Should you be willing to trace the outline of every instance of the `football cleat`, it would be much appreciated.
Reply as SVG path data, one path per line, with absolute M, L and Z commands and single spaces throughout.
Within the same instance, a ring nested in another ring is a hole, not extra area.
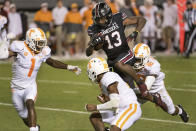
M 182 114 L 180 114 L 181 119 L 185 122 L 188 122 L 189 120 L 189 116 L 186 112 L 182 106 L 183 105 L 178 105 L 178 107 L 182 109 Z
M 107 126 L 106 128 L 105 126 L 104 131 L 110 131 L 110 130 Z
M 40 125 L 37 125 L 38 129 L 38 131 L 40 131 Z

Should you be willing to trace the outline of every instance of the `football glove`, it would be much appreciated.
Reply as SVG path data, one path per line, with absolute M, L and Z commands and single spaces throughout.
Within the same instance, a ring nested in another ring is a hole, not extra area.
M 67 70 L 74 72 L 77 76 L 78 75 L 81 73 L 81 69 L 77 66 L 69 65 L 67 66 Z
M 165 111 L 167 112 L 168 110 L 166 103 L 161 100 L 161 97 L 159 93 L 154 93 L 150 94 L 153 96 L 153 101 L 152 102 L 156 104 L 156 105 L 160 107 Z
M 95 35 L 92 39 L 90 44 L 93 48 L 94 47 L 99 44 L 103 42 L 104 42 L 104 38 L 103 37 L 99 35 Z
M 144 82 L 140 81 L 138 82 L 137 83 L 138 87 L 143 98 L 146 97 L 148 92 L 147 87 Z
M 127 41 L 134 40 L 135 42 L 139 33 L 138 31 L 135 31 L 127 37 Z

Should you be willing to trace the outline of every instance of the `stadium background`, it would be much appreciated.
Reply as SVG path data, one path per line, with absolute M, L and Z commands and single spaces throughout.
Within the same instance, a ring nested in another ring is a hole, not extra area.
M 41 126 L 41 131 L 91 131 L 93 130 L 88 118 L 89 114 L 85 111 L 84 106 L 87 103 L 98 103 L 96 97 L 99 93 L 97 86 L 91 83 L 87 78 L 86 71 L 87 60 L 82 60 L 71 57 L 67 60 L 62 57 L 57 57 L 67 63 L 78 65 L 82 68 L 83 73 L 79 76 L 76 76 L 68 71 L 56 70 L 44 64 L 41 68 L 38 74 L 38 99 L 36 105 L 38 120 L 38 122 Z M 196 66 L 195 55 L 189 59 L 185 59 L 180 55 L 174 53 L 167 55 L 160 53 L 153 54 L 161 63 L 163 72 L 166 74 L 165 84 L 175 104 L 182 104 L 190 115 L 190 119 L 189 123 L 185 124 L 181 121 L 179 117 L 173 117 L 167 114 L 149 102 L 142 105 L 143 114 L 141 119 L 134 124 L 128 131 L 134 130 L 137 131 L 196 131 L 196 114 L 195 110 L 196 106 L 196 80 L 195 82 L 196 74 Z M 11 78 L 11 65 L 12 59 L 5 61 L 0 61 L 0 131 L 24 131 L 28 130 L 18 116 L 12 105 L 11 98 L 10 80 Z M 41 3 L 48 1 L 49 9 L 52 9 L 57 1 L 53 0 L 42 1 L 38 0 L 12 0 L 12 2 L 16 4 L 19 12 L 27 14 L 30 22 L 33 20 L 33 15 L 40 7 Z M 83 0 L 67 0 L 63 1 L 65 6 L 68 7 L 74 2 L 78 3 L 80 8 L 84 5 Z M 154 3 L 160 7 L 165 0 L 155 0 Z M 138 6 L 143 4 L 143 0 L 138 0 L 137 2 Z

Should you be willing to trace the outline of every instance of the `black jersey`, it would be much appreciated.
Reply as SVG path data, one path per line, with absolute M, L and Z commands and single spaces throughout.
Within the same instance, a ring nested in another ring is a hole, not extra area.
M 123 21 L 127 18 L 126 14 L 124 14 L 120 12 L 114 14 L 111 22 L 106 28 L 104 28 L 94 24 L 90 26 L 89 25 L 88 31 L 88 35 L 91 37 L 95 35 L 100 33 L 105 37 L 105 41 L 102 48 L 105 52 L 109 60 L 113 60 L 115 59 L 121 54 L 125 52 L 128 52 L 130 49 L 126 40 L 126 37 L 124 31 Z

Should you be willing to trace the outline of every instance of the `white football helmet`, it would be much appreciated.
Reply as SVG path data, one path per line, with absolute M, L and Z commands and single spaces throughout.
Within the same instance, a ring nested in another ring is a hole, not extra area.
M 105 59 L 100 57 L 96 57 L 98 58 L 93 58 L 88 62 L 87 69 L 88 76 L 90 80 L 96 83 L 97 83 L 97 76 L 101 74 L 109 71 L 109 68 L 107 63 Z
M 136 45 L 135 45 L 133 49 L 134 54 L 136 59 L 136 62 L 134 64 L 134 69 L 139 69 L 143 68 L 145 64 L 149 61 L 149 56 L 150 58 L 151 52 L 149 46 L 145 44 L 141 43 L 140 43 Z
M 43 48 L 47 45 L 47 41 L 46 36 L 43 30 L 39 28 L 30 28 L 26 33 L 26 41 L 25 41 L 26 43 L 29 47 L 30 48 L 37 53 L 41 52 Z

